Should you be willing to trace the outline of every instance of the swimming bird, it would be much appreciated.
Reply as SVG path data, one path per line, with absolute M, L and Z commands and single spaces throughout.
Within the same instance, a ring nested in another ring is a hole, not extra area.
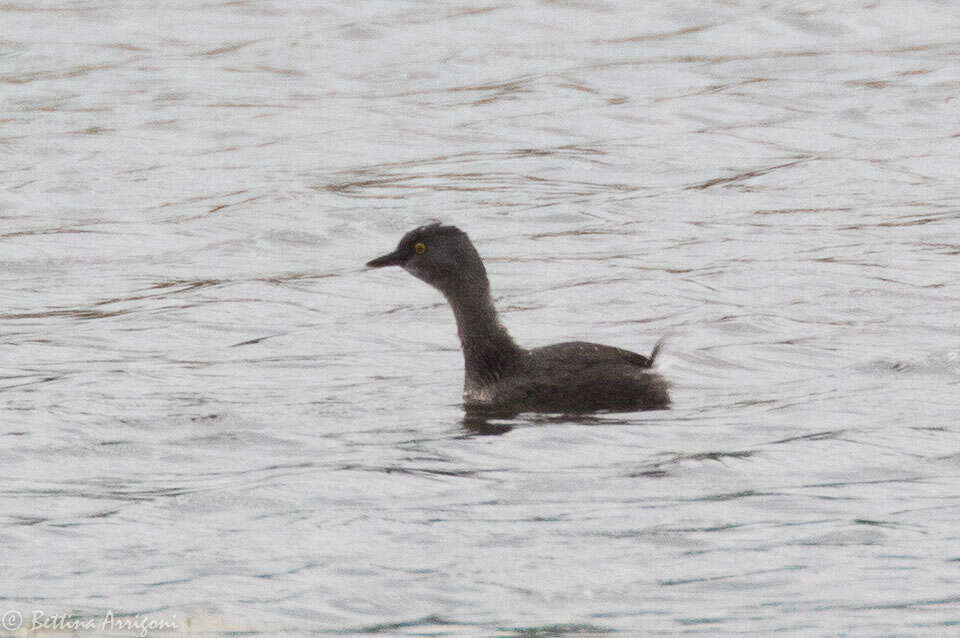
M 581 413 L 604 411 L 627 411 L 668 408 L 670 400 L 665 379 L 651 370 L 661 344 L 657 344 L 649 357 L 615 347 L 578 341 L 561 343 L 527 350 L 517 345 L 500 321 L 491 296 L 489 282 L 481 257 L 466 234 L 457 227 L 436 223 L 416 228 L 405 234 L 394 251 L 367 262 L 369 268 L 398 266 L 442 292 L 453 311 L 465 361 L 463 400 L 466 411 L 515 414 L 520 412 Z

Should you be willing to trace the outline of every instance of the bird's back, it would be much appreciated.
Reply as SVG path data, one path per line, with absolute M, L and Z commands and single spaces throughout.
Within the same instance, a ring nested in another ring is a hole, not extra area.
M 630 351 L 610 346 L 586 342 L 576 341 L 559 343 L 530 350 L 529 353 L 538 364 L 545 367 L 560 367 L 567 366 L 588 367 L 624 364 L 643 369 L 651 367 L 660 345 L 659 343 L 654 350 L 654 354 L 649 357 Z
M 665 379 L 650 370 L 657 349 L 650 358 L 633 352 L 609 346 L 584 342 L 566 342 L 529 350 L 520 359 L 499 381 L 473 397 L 475 406 L 487 406 L 522 411 L 579 413 L 605 410 L 625 411 L 666 408 L 670 402 Z M 467 403 L 469 408 L 472 400 L 468 393 Z

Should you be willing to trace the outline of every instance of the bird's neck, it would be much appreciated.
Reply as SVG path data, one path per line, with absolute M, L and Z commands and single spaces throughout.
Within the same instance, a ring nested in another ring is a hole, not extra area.
M 453 292 L 444 293 L 454 312 L 465 361 L 465 386 L 483 385 L 497 381 L 503 374 L 507 367 L 519 357 L 522 351 L 515 343 L 505 328 L 500 322 L 489 291 L 489 287 L 485 279 L 479 285 L 459 288 Z

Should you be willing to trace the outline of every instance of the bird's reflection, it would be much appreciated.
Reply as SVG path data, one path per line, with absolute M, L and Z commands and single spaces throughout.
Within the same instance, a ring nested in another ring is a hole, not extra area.
M 461 422 L 462 427 L 471 435 L 483 436 L 500 435 L 510 432 L 518 425 L 540 425 L 563 424 L 598 425 L 623 425 L 636 424 L 637 421 L 621 416 L 615 416 L 611 413 L 593 414 L 522 414 L 515 412 L 507 412 L 470 409 L 466 410 Z
M 461 421 L 462 427 L 472 435 L 484 436 L 501 435 L 510 432 L 514 426 L 508 423 L 498 422 L 492 420 L 500 417 L 500 419 L 504 418 L 504 415 L 498 415 L 483 411 L 467 410 Z

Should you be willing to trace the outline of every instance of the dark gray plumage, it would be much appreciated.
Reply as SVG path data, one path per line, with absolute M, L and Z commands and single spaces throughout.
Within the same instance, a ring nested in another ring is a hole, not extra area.
M 625 411 L 667 408 L 670 403 L 666 380 L 650 370 L 659 349 L 659 343 L 649 357 L 613 347 L 583 342 L 568 342 L 528 350 L 518 347 L 499 320 L 490 295 L 489 284 L 481 258 L 465 233 L 453 226 L 432 224 L 409 231 L 400 241 L 395 251 L 367 262 L 367 267 L 401 266 L 409 273 L 438 289 L 446 298 L 454 312 L 465 361 L 464 401 L 467 410 L 512 413 L 525 411 L 579 413 L 601 411 Z

